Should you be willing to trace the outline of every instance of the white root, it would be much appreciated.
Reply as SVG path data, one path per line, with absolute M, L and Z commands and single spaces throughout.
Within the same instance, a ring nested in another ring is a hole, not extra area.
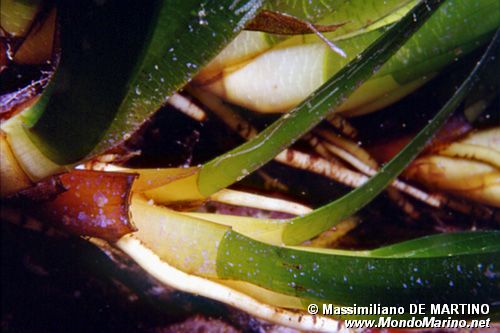
M 353 139 L 358 135 L 357 129 L 356 129 L 347 121 L 345 117 L 342 116 L 337 113 L 332 113 L 332 114 L 326 117 L 326 122 L 327 121 L 334 127 L 340 131 L 341 133 L 350 138 Z
M 351 140 L 345 139 L 329 131 L 321 129 L 316 129 L 315 132 L 321 137 L 328 142 L 350 153 L 356 157 L 362 162 L 368 166 L 372 168 L 378 168 L 378 164 L 376 160 L 372 158 L 370 154 L 365 150 Z
M 258 169 L 257 174 L 263 179 L 264 183 L 264 189 L 269 190 L 276 190 L 284 192 L 288 192 L 288 186 L 287 186 L 279 181 L 278 179 L 273 177 L 264 171 Z
M 144 269 L 150 274 L 161 282 L 176 289 L 193 294 L 202 296 L 219 301 L 244 311 L 256 317 L 293 328 L 304 330 L 320 332 L 348 332 L 341 321 L 334 320 L 326 317 L 309 315 L 302 312 L 290 311 L 283 309 L 276 310 L 276 307 L 261 302 L 241 292 L 208 279 L 189 274 L 175 268 L 159 258 L 156 254 L 144 245 L 143 243 L 133 236 L 125 236 L 116 243 L 117 247 L 129 255 Z
M 333 146 L 340 151 L 344 152 L 349 155 L 351 153 L 360 160 L 355 159 L 364 167 L 358 170 L 362 172 L 365 167 L 372 167 L 377 168 L 378 166 L 375 160 L 373 160 L 369 154 L 354 143 L 336 136 L 330 132 L 324 131 L 324 135 L 336 141 L 339 146 L 346 150 Z M 386 189 L 390 199 L 394 201 L 402 210 L 410 216 L 415 219 L 419 218 L 420 215 L 415 208 L 403 195 L 396 187 L 389 187 Z M 349 160 L 345 160 L 345 156 L 336 155 L 336 151 L 330 149 L 326 146 L 328 143 L 323 141 L 312 135 L 308 135 L 307 139 L 309 143 L 320 155 L 333 162 L 336 162 L 338 157 L 352 165 Z M 337 163 L 343 164 L 340 160 Z M 366 172 L 365 175 L 369 175 Z
M 368 177 L 339 165 L 333 163 L 326 159 L 319 157 L 314 157 L 306 153 L 291 149 L 287 149 L 276 156 L 275 160 L 292 167 L 316 173 L 351 187 L 358 187 L 364 184 L 368 179 Z
M 309 134 L 307 134 L 302 138 L 304 139 L 308 142 L 310 146 L 314 149 L 317 154 L 335 164 L 337 164 L 341 166 L 345 166 L 345 164 L 339 159 L 329 152 L 327 149 L 319 139 Z
M 442 203 L 439 196 L 429 194 L 406 183 L 402 181 L 396 179 L 391 185 L 401 191 L 405 193 L 434 207 L 438 208 L 442 206 Z M 328 150 L 344 160 L 360 171 L 369 176 L 374 176 L 377 172 L 377 170 L 372 168 L 364 163 L 356 157 L 348 152 L 333 145 L 328 143 L 324 143 L 324 145 Z
M 219 98 L 201 89 L 192 87 L 186 90 L 199 100 L 223 121 L 226 125 L 245 139 L 249 139 L 258 134 L 257 130 L 228 106 Z
M 200 122 L 206 120 L 206 113 L 199 107 L 188 98 L 180 94 L 176 93 L 167 99 L 167 103 L 174 107 L 181 112 L 195 120 Z
M 287 213 L 294 215 L 303 215 L 312 211 L 312 209 L 306 206 L 297 203 L 282 199 L 278 199 L 260 195 L 244 192 L 226 189 L 220 191 L 213 194 L 209 199 L 214 201 L 238 206 L 242 206 L 272 211 Z

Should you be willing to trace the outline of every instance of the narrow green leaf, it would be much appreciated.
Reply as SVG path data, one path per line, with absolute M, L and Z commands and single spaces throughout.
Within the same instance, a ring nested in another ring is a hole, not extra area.
M 252 172 L 266 163 L 321 121 L 333 108 L 337 107 L 362 83 L 367 79 L 397 51 L 405 42 L 431 15 L 442 2 L 437 0 L 422 2 L 391 28 L 357 58 L 352 61 L 329 80 L 305 101 L 282 117 L 251 140 L 227 153 L 218 157 L 204 165 L 201 169 L 199 179 L 199 186 L 201 194 L 208 195 L 229 185 Z
M 354 190 L 337 200 L 305 216 L 294 219 L 285 227 L 283 234 L 283 241 L 287 244 L 297 244 L 310 238 L 329 228 L 355 212 L 368 203 L 389 185 L 423 149 L 434 133 L 444 124 L 448 117 L 460 104 L 484 71 L 491 66 L 497 66 L 500 49 L 500 30 L 497 30 L 495 37 L 480 61 L 469 76 L 450 99 L 427 126 L 419 132 L 415 138 L 395 157 L 380 170 L 375 176 L 371 178 L 362 186 Z
M 369 255 L 379 257 L 423 257 L 446 256 L 450 254 L 469 254 L 493 251 L 500 251 L 500 242 L 497 242 L 498 236 L 498 232 L 459 232 L 457 233 L 446 233 L 429 236 L 407 241 L 370 251 Z
M 61 25 L 61 37 L 62 59 L 56 75 L 53 94 L 48 96 L 47 105 L 43 108 L 35 106 L 25 114 L 31 138 L 48 157 L 61 164 L 74 163 L 90 155 L 98 154 L 120 143 L 138 128 L 164 103 L 166 98 L 185 85 L 194 74 L 231 40 L 261 6 L 261 0 L 202 2 L 191 0 L 130 2 L 125 5 L 119 1 L 109 1 L 102 5 L 91 1 L 74 3 L 60 2 L 58 7 Z
M 402 256 L 394 258 L 386 257 L 355 256 L 320 253 L 267 245 L 238 234 L 232 231 L 228 231 L 219 246 L 217 261 L 217 273 L 220 278 L 235 279 L 250 282 L 271 290 L 315 301 L 344 305 L 364 305 L 375 304 L 401 306 L 418 303 L 430 304 L 435 303 L 477 303 L 496 304 L 500 296 L 500 232 L 481 233 L 484 248 L 477 248 L 471 253 L 464 253 L 460 242 L 449 242 L 442 254 L 437 250 L 433 256 L 423 253 L 409 256 L 403 251 Z M 430 243 L 434 243 L 447 236 L 432 236 L 422 240 L 411 241 L 416 245 L 422 241 L 424 247 Z M 475 238 L 473 232 L 457 237 L 465 239 L 469 237 Z M 392 253 L 398 247 L 394 245 Z M 404 244 L 399 246 L 404 251 Z

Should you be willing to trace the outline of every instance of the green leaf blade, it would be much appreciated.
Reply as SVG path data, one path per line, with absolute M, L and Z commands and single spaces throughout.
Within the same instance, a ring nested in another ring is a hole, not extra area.
M 372 200 L 392 182 L 421 151 L 436 132 L 443 125 L 450 115 L 460 104 L 472 88 L 474 84 L 486 69 L 491 66 L 497 66 L 498 60 L 496 56 L 500 49 L 500 31 L 499 29 L 481 60 L 470 75 L 427 126 L 418 133 L 415 138 L 375 175 L 362 186 L 353 190 L 344 196 L 326 205 L 303 217 L 296 218 L 284 228 L 283 241 L 287 244 L 298 244 L 316 235 L 341 221 L 363 207 Z
M 375 304 L 404 306 L 413 303 L 482 303 L 493 304 L 500 298 L 500 249 L 487 247 L 488 249 L 470 254 L 455 252 L 450 245 L 448 255 L 429 257 L 421 256 L 394 258 L 345 256 L 301 251 L 284 247 L 275 247 L 260 243 L 230 231 L 220 244 L 217 261 L 217 270 L 219 277 L 247 281 L 278 292 L 311 300 L 343 305 L 364 305 Z M 497 232 L 490 236 L 489 244 L 500 242 L 500 233 Z
M 415 240 L 411 240 L 384 247 L 370 251 L 370 256 L 383 257 L 422 257 L 445 256 L 452 254 L 469 254 L 495 251 L 500 252 L 500 242 L 498 242 L 500 232 L 496 231 L 486 232 L 468 232 L 446 233 L 423 237 Z
M 193 77 L 198 73 L 201 68 L 227 45 L 262 6 L 262 0 L 252 0 L 240 3 L 229 0 L 205 3 L 193 0 L 189 1 L 166 1 L 160 10 L 158 25 L 155 29 L 149 46 L 140 67 L 129 84 L 129 88 L 125 97 L 111 126 L 101 139 L 101 143 L 94 148 L 92 154 L 102 153 L 108 146 L 111 141 L 113 146 L 123 140 L 123 136 L 132 133 L 137 129 L 148 119 L 152 112 L 158 109 L 165 101 L 165 97 L 169 97 L 184 86 Z M 178 18 L 179 23 L 172 25 L 172 17 Z
M 203 3 L 193 0 L 161 1 L 123 5 L 119 1 L 109 2 L 103 5 L 82 3 L 76 6 L 62 2 L 60 6 L 63 59 L 57 71 L 54 93 L 50 96 L 46 108 L 34 107 L 24 116 L 37 121 L 29 130 L 29 134 L 38 147 L 51 159 L 60 164 L 74 163 L 94 155 L 101 153 L 125 140 L 165 103 L 165 99 L 173 94 L 184 85 L 243 28 L 244 24 L 253 17 L 262 4 L 260 0 L 252 0 L 236 3 L 230 0 Z
M 361 56 L 351 62 L 341 70 L 314 93 L 305 101 L 282 117 L 251 140 L 227 153 L 205 164 L 200 171 L 199 181 L 200 193 L 207 195 L 226 187 L 262 166 L 317 124 L 335 107 L 339 106 L 359 85 L 367 79 L 404 44 L 407 39 L 426 21 L 442 1 L 427 1 L 418 5 L 399 22 L 380 38 L 363 52 Z

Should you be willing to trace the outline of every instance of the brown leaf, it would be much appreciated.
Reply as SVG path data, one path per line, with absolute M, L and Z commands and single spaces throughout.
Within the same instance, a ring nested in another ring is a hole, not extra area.
M 77 170 L 56 177 L 67 190 L 57 195 L 54 200 L 35 205 L 34 210 L 39 217 L 74 234 L 98 237 L 110 241 L 115 241 L 124 235 L 136 230 L 129 217 L 130 190 L 136 175 L 124 173 L 115 173 L 92 171 L 81 171 Z
M 286 14 L 264 10 L 259 13 L 246 27 L 245 30 L 250 30 L 266 32 L 276 34 L 289 35 L 318 33 L 319 32 L 329 32 L 334 31 L 345 23 L 329 25 L 314 25 L 308 22 Z

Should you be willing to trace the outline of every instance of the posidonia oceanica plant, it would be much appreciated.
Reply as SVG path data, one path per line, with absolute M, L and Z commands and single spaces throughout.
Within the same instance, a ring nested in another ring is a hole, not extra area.
M 356 227 L 355 214 L 385 190 L 411 215 L 416 214 L 406 194 L 440 209 L 453 209 L 472 216 L 474 209 L 495 219 L 495 208 L 500 206 L 499 126 L 479 131 L 453 133 L 446 139 L 439 130 L 471 94 L 479 101 L 468 109 L 468 128 L 498 95 L 498 82 L 490 78 L 498 71 L 500 3 L 491 0 L 363 1 L 225 1 L 209 2 L 185 0 L 126 4 L 114 0 L 101 4 L 87 1 L 46 3 L 2 2 L 3 74 L 23 63 L 42 67 L 39 79 L 2 94 L 1 153 L 2 204 L 9 209 L 21 209 L 40 220 L 101 245 L 104 240 L 123 251 L 163 284 L 228 303 L 261 318 L 304 329 L 324 330 L 341 329 L 340 316 L 319 318 L 282 307 L 302 311 L 311 303 L 401 306 L 418 303 L 489 303 L 493 315 L 498 313 L 500 233 L 495 230 L 469 231 L 431 235 L 369 250 L 344 250 L 321 246 L 320 240 L 337 228 L 346 232 Z M 129 168 L 114 160 L 125 143 L 166 103 L 175 106 L 200 121 L 209 109 L 248 141 L 198 166 L 163 168 Z M 413 93 L 451 64 L 480 51 L 484 52 L 427 124 L 387 161 L 376 162 L 370 154 L 347 138 L 355 131 L 343 117 L 359 116 L 380 110 Z M 315 209 L 281 199 L 227 189 L 273 160 L 339 181 L 355 189 Z M 204 213 L 198 210 L 207 200 L 288 213 L 290 217 L 277 219 Z M 260 132 L 240 114 L 243 107 L 246 112 L 283 113 Z M 318 124 L 327 120 L 345 134 L 342 138 Z M 309 151 L 294 149 L 297 140 L 311 145 Z M 448 195 L 427 192 L 425 186 L 443 191 Z M 416 186 L 398 178 L 403 172 Z

